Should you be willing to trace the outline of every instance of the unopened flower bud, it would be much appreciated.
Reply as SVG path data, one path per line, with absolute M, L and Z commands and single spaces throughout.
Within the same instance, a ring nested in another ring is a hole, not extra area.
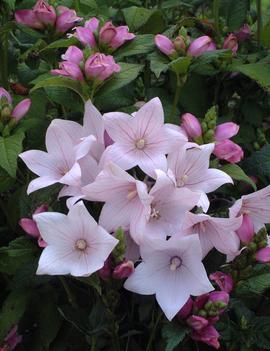
M 270 247 L 266 247 L 261 249 L 256 252 L 255 257 L 257 261 L 257 262 L 262 263 L 269 263 L 270 261 Z
M 223 46 L 224 49 L 230 49 L 234 55 L 235 55 L 238 49 L 238 42 L 237 38 L 235 34 L 231 33 L 225 40 Z
M 195 315 L 191 315 L 187 320 L 187 323 L 192 329 L 196 331 L 200 331 L 204 328 L 209 324 L 208 320 L 203 317 Z
M 132 261 L 128 260 L 129 261 L 125 261 L 116 266 L 113 272 L 113 278 L 116 279 L 124 279 L 129 277 L 134 271 L 134 264 Z
M 205 52 L 209 51 L 213 51 L 216 50 L 216 46 L 212 39 L 208 36 L 201 36 L 193 41 L 190 45 L 188 49 L 187 53 L 192 56 L 198 56 Z
M 184 38 L 181 36 L 180 36 L 176 37 L 176 38 L 173 43 L 174 43 L 174 46 L 177 51 L 182 52 L 186 50 L 186 44 Z
M 244 153 L 241 147 L 230 140 L 223 140 L 225 141 L 218 142 L 215 146 L 214 153 L 216 157 L 222 160 L 225 160 L 231 163 L 236 163 L 240 161 L 244 156 Z
M 254 234 L 255 234 L 254 230 L 254 226 L 252 220 L 250 216 L 246 214 L 243 214 L 242 218 L 242 223 L 240 227 L 236 232 L 242 242 L 246 244 L 250 243 L 253 238 Z
M 227 123 L 223 123 L 217 126 L 215 130 L 215 140 L 217 141 L 221 141 L 232 138 L 234 136 L 238 133 L 239 129 L 239 126 L 236 124 L 232 122 L 225 122 Z
M 169 38 L 163 35 L 157 34 L 155 37 L 155 43 L 159 50 L 163 53 L 168 56 L 172 55 L 175 53 L 175 49 L 174 44 Z
M 187 301 L 184 305 L 180 310 L 177 315 L 180 319 L 186 319 L 190 314 L 192 310 L 193 304 L 193 300 L 189 297 Z
M 195 116 L 190 113 L 186 113 L 182 115 L 182 123 L 181 125 L 191 139 L 199 137 L 203 136 L 202 135 L 202 130 L 201 125 L 199 121 Z
M 31 99 L 25 99 L 18 103 L 17 105 L 13 110 L 11 114 L 12 117 L 18 122 L 21 118 L 25 116 L 29 110 L 31 106 Z

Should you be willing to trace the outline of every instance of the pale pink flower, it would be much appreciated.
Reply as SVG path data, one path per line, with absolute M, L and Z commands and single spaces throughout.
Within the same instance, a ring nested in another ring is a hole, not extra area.
M 86 186 L 82 189 L 86 199 L 93 201 L 100 201 L 105 202 L 100 215 L 99 222 L 107 231 L 112 232 L 121 227 L 126 230 L 129 229 L 131 218 L 141 211 L 145 207 L 150 204 L 152 197 L 148 193 L 146 184 L 133 178 L 133 177 L 116 165 L 112 163 L 108 163 L 93 183 Z
M 198 37 L 198 38 L 193 41 L 192 42 L 189 47 L 187 53 L 192 56 L 198 56 L 205 52 L 209 51 L 213 51 L 216 50 L 216 46 L 214 42 L 210 37 L 205 35 L 205 36 Z
M 132 216 L 130 226 L 130 233 L 135 242 L 139 244 L 148 237 L 159 238 L 165 239 L 167 236 L 171 236 L 179 232 L 183 218 L 187 211 L 191 210 L 197 204 L 200 197 L 200 193 L 193 192 L 186 188 L 182 188 L 180 189 L 176 188 L 170 177 L 167 174 L 160 170 L 156 170 L 157 179 L 155 184 L 149 193 L 152 199 L 150 204 L 144 207 Z
M 83 203 L 79 202 L 72 207 L 67 215 L 59 213 L 53 212 L 42 213 L 34 216 L 34 220 L 36 221 L 42 236 L 47 243 L 47 247 L 43 251 L 40 257 L 37 272 L 38 275 L 48 274 L 51 275 L 57 275 L 70 274 L 74 276 L 88 276 L 102 268 L 107 258 L 119 241 L 108 233 L 100 226 L 96 222 L 88 212 Z
M 246 214 L 250 217 L 253 223 L 255 233 L 259 231 L 265 224 L 270 223 L 270 185 L 260 190 L 252 193 L 248 195 L 244 195 L 238 200 L 235 203 L 230 209 L 230 217 L 235 217 Z
M 203 255 L 204 258 L 211 249 L 215 247 L 219 251 L 224 254 L 229 255 L 233 255 L 238 252 L 240 243 L 239 237 L 237 235 L 235 231 L 240 227 L 242 221 L 242 217 L 234 218 L 221 218 L 211 217 L 205 214 L 195 214 L 188 212 L 185 217 L 182 229 L 188 233 L 198 233 L 200 239 Z
M 221 141 L 232 138 L 234 136 L 238 133 L 239 129 L 239 125 L 233 122 L 228 122 L 220 124 L 215 128 L 215 140 L 217 141 Z
M 6 101 L 10 104 L 12 104 L 12 98 L 10 94 L 2 87 L 0 87 L 0 101 L 2 98 L 6 99 Z
M 78 48 L 77 47 L 72 45 L 67 50 L 61 57 L 63 60 L 75 63 L 75 64 L 79 65 L 80 63 L 83 59 L 84 58 L 83 51 Z
M 138 165 L 145 173 L 153 177 L 155 176 L 154 169 L 166 170 L 167 164 L 165 155 L 173 149 L 177 142 L 185 143 L 187 140 L 184 136 L 175 130 L 164 125 L 164 115 L 162 106 L 159 98 L 154 98 L 139 109 L 134 116 L 130 116 L 121 112 L 106 113 L 104 116 L 105 123 L 105 127 L 110 137 L 114 140 L 114 144 L 106 148 L 103 157 L 103 162 L 107 161 L 111 161 L 117 164 L 122 168 L 126 170 Z
M 242 219 L 243 217 L 242 223 L 238 230 L 236 232 L 240 239 L 242 243 L 248 244 L 252 241 L 254 234 L 255 236 L 254 226 L 252 220 L 250 216 L 244 213 Z
M 93 48 L 96 46 L 96 42 L 95 37 L 91 29 L 90 29 L 86 27 L 76 27 L 75 37 L 85 46 L 90 46 L 88 47 Z
M 13 110 L 12 109 L 11 115 L 17 122 L 26 115 L 29 110 L 31 106 L 31 99 L 28 98 L 23 100 L 19 103 L 16 106 Z
M 185 304 L 190 295 L 198 296 L 213 290 L 213 287 L 208 279 L 205 269 L 202 263 L 202 253 L 198 234 L 187 236 L 175 236 L 167 240 L 156 239 L 151 241 L 147 240 L 141 245 L 141 256 L 143 261 L 135 268 L 135 272 L 127 279 L 124 285 L 126 289 L 140 294 L 147 295 L 155 294 L 158 303 L 169 320 L 172 320 L 177 313 Z
M 54 69 L 50 71 L 52 75 L 58 75 L 70 78 L 74 80 L 83 81 L 84 79 L 83 73 L 82 72 L 80 68 L 76 63 L 68 61 L 64 61 L 59 63 L 59 69 Z
M 155 37 L 155 43 L 159 50 L 166 55 L 170 56 L 176 52 L 174 44 L 169 38 L 163 35 L 159 34 L 158 33 Z
M 96 18 L 94 17 L 90 19 L 91 20 L 86 21 L 84 25 L 85 27 L 86 28 L 90 29 L 93 33 L 94 32 L 98 29 L 99 25 L 99 20 Z
M 199 147 L 195 147 L 191 148 L 187 145 L 180 147 L 168 155 L 168 167 L 174 174 L 176 181 L 176 186 L 180 188 L 184 187 L 201 194 L 201 198 L 198 206 L 202 207 L 204 211 L 207 211 L 209 206 L 209 201 L 206 194 L 215 190 L 226 183 L 233 183 L 233 180 L 223 171 L 216 169 L 209 169 L 210 156 L 214 149 L 214 144 L 207 144 Z
M 49 186 L 58 182 L 62 184 L 77 186 L 80 184 L 81 174 L 81 170 L 78 161 L 82 158 L 89 152 L 91 145 L 94 141 L 95 137 L 91 135 L 76 146 L 67 133 L 56 125 L 54 125 L 54 120 L 46 131 L 46 144 L 47 152 L 36 150 L 31 150 L 24 152 L 19 155 L 30 170 L 39 176 L 39 177 L 30 182 L 27 190 L 28 194 L 39 189 Z

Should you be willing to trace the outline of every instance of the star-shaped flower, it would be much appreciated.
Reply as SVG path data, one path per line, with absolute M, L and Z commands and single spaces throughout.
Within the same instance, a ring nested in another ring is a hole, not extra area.
M 81 201 L 72 207 L 67 215 L 53 212 L 45 212 L 34 216 L 34 219 L 43 238 L 47 244 L 46 248 L 42 252 L 38 266 L 37 274 L 59 275 L 70 274 L 74 276 L 88 276 L 95 272 L 103 267 L 105 261 L 119 241 L 107 232 L 100 226 L 96 222 L 86 209 Z
M 132 117 L 126 114 L 121 112 L 104 113 L 105 128 L 114 143 L 106 149 L 102 158 L 104 163 L 111 161 L 117 164 L 123 169 L 127 170 L 138 165 L 145 173 L 153 177 L 155 176 L 154 169 L 166 170 L 167 164 L 165 154 L 168 154 L 177 143 L 183 144 L 187 142 L 187 138 L 183 134 L 172 128 L 164 124 L 164 115 L 162 106 L 159 98 L 155 98 L 143 105 Z
M 155 294 L 158 303 L 169 320 L 173 318 L 184 305 L 191 295 L 198 296 L 214 289 L 209 280 L 202 262 L 202 252 L 198 235 L 194 234 L 189 236 L 176 236 L 172 237 L 168 240 L 157 239 L 151 240 L 146 240 L 141 246 L 141 255 L 143 262 L 136 267 L 135 271 L 126 281 L 124 285 L 126 289 L 140 294 L 147 295 Z

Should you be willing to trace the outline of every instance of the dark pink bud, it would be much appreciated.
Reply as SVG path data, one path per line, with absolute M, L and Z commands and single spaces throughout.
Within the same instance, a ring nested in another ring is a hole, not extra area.
M 8 103 L 11 104 L 12 104 L 12 98 L 11 96 L 4 88 L 0 87 L 0 101 L 3 98 L 5 98 Z
M 200 137 L 202 134 L 202 130 L 201 125 L 198 119 L 193 115 L 189 113 L 186 113 L 182 115 L 182 123 L 181 125 L 184 130 L 185 130 L 189 137 L 193 139 L 194 138 Z
M 241 28 L 236 32 L 234 33 L 236 36 L 239 42 L 244 42 L 242 41 L 249 40 L 251 37 L 252 33 L 250 28 L 248 24 L 244 24 L 242 28 Z
M 23 117 L 26 115 L 29 110 L 31 106 L 31 99 L 24 99 L 18 104 L 16 106 L 13 110 L 11 114 L 12 117 L 15 118 L 16 121 L 18 121 Z
M 244 153 L 241 147 L 230 140 L 223 140 L 225 141 L 218 142 L 215 146 L 214 152 L 213 152 L 215 156 L 219 159 L 228 161 L 230 163 L 236 163 L 240 161 L 244 156 Z
M 3 347 L 0 347 L 0 350 L 3 351 L 11 351 L 15 349 L 18 344 L 22 341 L 22 336 L 18 334 L 18 327 L 16 324 L 10 331 L 6 337 L 5 336 Z
M 61 33 L 65 33 L 68 30 L 73 27 L 79 22 L 83 19 L 79 17 L 78 17 L 75 10 L 70 9 L 66 8 L 63 6 L 58 6 L 57 9 L 60 14 L 61 15 L 57 16 L 56 23 L 56 31 Z
M 270 247 L 266 247 L 264 248 L 263 248 L 257 251 L 255 255 L 256 259 L 259 263 L 269 263 L 270 261 Z
M 111 22 L 106 22 L 101 28 L 99 34 L 99 43 L 104 44 L 110 44 L 111 40 L 115 37 L 117 33 L 116 28 Z
M 242 223 L 240 227 L 236 232 L 240 239 L 243 243 L 247 244 L 251 242 L 255 233 L 254 230 L 254 226 L 252 220 L 250 216 L 246 214 L 243 214 L 242 219 L 243 217 Z
M 81 81 L 84 79 L 83 74 L 79 66 L 73 62 L 64 61 L 59 64 L 59 67 L 60 69 L 51 70 L 51 74 L 54 75 L 59 75 L 71 78 L 75 80 L 77 80 Z
M 214 291 L 209 293 L 209 301 L 214 302 L 222 302 L 227 305 L 229 302 L 229 300 L 230 298 L 228 293 L 224 291 Z
M 204 328 L 209 324 L 208 320 L 203 317 L 194 315 L 191 315 L 187 320 L 187 324 L 192 327 L 192 329 L 196 331 L 200 331 Z
M 112 266 L 111 257 L 109 256 L 104 263 L 104 266 L 98 271 L 98 275 L 99 275 L 101 279 L 106 280 L 110 278 L 112 274 Z
M 229 275 L 219 271 L 215 272 L 210 275 L 210 279 L 214 281 L 218 286 L 220 289 L 221 290 L 226 292 L 229 293 L 233 290 L 233 285 L 234 285 L 232 277 Z
M 63 60 L 75 63 L 75 64 L 79 65 L 82 60 L 83 60 L 84 56 L 82 50 L 81 50 L 75 46 L 70 46 L 65 53 L 61 57 Z
M 227 123 L 223 123 L 217 126 L 215 130 L 215 140 L 218 141 L 222 141 L 226 139 L 229 139 L 237 134 L 239 130 L 239 126 L 236 124 L 232 122 L 225 122 Z
M 96 45 L 96 43 L 95 38 L 93 33 L 89 28 L 81 27 L 76 27 L 76 31 L 75 35 L 78 40 L 85 46 L 90 46 L 90 48 L 94 48 Z
M 133 33 L 129 33 L 129 30 L 127 26 L 118 26 L 120 27 L 116 27 L 116 34 L 112 39 L 110 42 L 110 46 L 112 49 L 116 49 L 118 48 L 128 41 L 129 41 L 135 38 L 135 36 Z
M 190 296 L 185 304 L 180 310 L 177 315 L 180 319 L 186 319 L 190 314 L 192 310 L 193 306 L 193 301 Z
M 49 211 L 48 210 L 48 206 L 47 204 L 43 204 L 41 205 L 35 209 L 34 213 L 33 214 L 33 215 L 45 212 Z
M 190 45 L 188 49 L 187 53 L 192 56 L 198 56 L 205 52 L 209 51 L 213 51 L 216 50 L 216 46 L 212 39 L 208 36 L 201 36 L 193 41 Z
M 88 58 L 85 64 L 85 73 L 88 78 L 94 79 L 98 79 L 99 81 L 103 81 L 108 78 L 114 73 L 120 71 L 121 69 L 119 65 L 115 63 L 113 56 L 96 53 Z
M 19 10 L 15 12 L 15 18 L 16 22 L 35 29 L 44 29 L 44 25 L 43 24 L 37 17 L 37 16 L 33 10 Z
M 96 18 L 94 17 L 90 19 L 91 20 L 86 21 L 84 27 L 89 29 L 93 32 L 94 32 L 98 29 L 99 25 L 99 20 Z
M 209 325 L 205 327 L 205 328 L 198 332 L 194 331 L 191 336 L 192 338 L 193 339 L 204 343 L 215 348 L 215 349 L 219 349 L 220 347 L 220 345 L 218 339 L 220 335 L 217 331 L 212 325 Z
M 36 4 L 33 9 L 34 12 L 39 21 L 45 25 L 49 25 L 54 26 L 56 19 L 56 13 L 54 7 L 49 5 L 46 0 L 38 0 Z
M 125 261 L 121 263 L 114 268 L 113 274 L 113 278 L 116 279 L 124 279 L 129 277 L 134 271 L 134 264 L 133 262 L 129 260 L 130 261 Z
M 209 294 L 204 294 L 202 295 L 201 295 L 195 298 L 194 303 L 194 308 L 197 310 L 203 309 L 205 304 L 207 303 L 209 298 Z
M 155 37 L 155 43 L 159 50 L 166 55 L 170 56 L 171 55 L 175 53 L 175 47 L 172 41 L 167 37 L 163 35 L 159 34 L 158 33 Z
M 35 238 L 39 238 L 40 234 L 40 233 L 37 226 L 35 221 L 33 219 L 27 218 L 23 218 L 19 220 L 19 224 L 24 231 L 31 236 Z
M 232 33 L 228 35 L 228 36 L 225 40 L 223 46 L 224 49 L 230 49 L 233 53 L 235 55 L 238 49 L 238 42 L 237 38 L 235 34 Z

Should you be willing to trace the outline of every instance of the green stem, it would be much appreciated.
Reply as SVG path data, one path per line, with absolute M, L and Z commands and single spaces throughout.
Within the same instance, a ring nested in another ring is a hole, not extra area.
M 3 37 L 2 44 L 2 80 L 1 84 L 4 88 L 8 89 L 8 36 L 6 33 Z
M 261 36 L 262 20 L 262 11 L 261 0 L 256 0 L 257 17 L 257 36 L 258 46 L 260 46 L 261 42 Z
M 62 276 L 59 276 L 59 280 L 60 280 L 63 286 L 67 296 L 68 300 L 72 307 L 77 309 L 78 307 L 76 302 L 75 301 L 73 294 L 68 285 L 66 281 L 66 278 Z
M 180 96 L 180 91 L 182 86 L 182 82 L 179 74 L 176 74 L 176 88 L 174 97 L 173 106 L 171 112 L 169 116 L 169 122 L 172 122 L 172 120 L 175 116 Z
M 219 37 L 220 32 L 219 34 L 219 11 L 220 1 L 218 0 L 214 0 L 213 3 L 213 17 L 214 19 L 216 32 Z
M 146 349 L 146 351 L 150 351 L 152 347 L 152 345 L 156 332 L 158 326 L 160 322 L 163 315 L 163 313 L 164 312 L 160 311 L 155 323 L 155 324 L 150 335 L 150 336 Z

